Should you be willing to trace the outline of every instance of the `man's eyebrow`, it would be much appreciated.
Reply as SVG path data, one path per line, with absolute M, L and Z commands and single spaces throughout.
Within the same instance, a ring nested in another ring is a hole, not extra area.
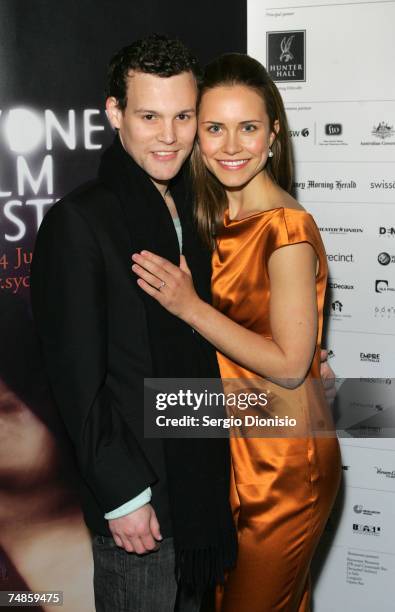
M 156 114 L 159 114 L 158 111 L 157 111 L 150 109 L 140 108 L 138 108 L 133 112 L 138 113 Z
M 138 108 L 133 112 L 138 113 L 154 114 L 159 115 L 162 114 L 156 110 L 142 108 Z M 190 113 L 195 113 L 196 109 L 192 107 L 192 108 L 180 110 L 176 112 L 176 115 Z

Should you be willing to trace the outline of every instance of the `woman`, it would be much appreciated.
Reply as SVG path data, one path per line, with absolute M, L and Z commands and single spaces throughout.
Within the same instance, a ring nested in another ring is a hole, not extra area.
M 75 469 L 64 429 L 54 408 L 42 369 L 38 346 L 27 304 L 16 296 L 3 293 L 0 297 L 0 450 L 0 591 L 10 592 L 17 590 L 47 591 L 60 590 L 65 594 L 61 612 L 72 612 L 76 610 L 94 612 L 92 552 L 89 533 L 84 523 L 76 492 Z M 34 611 L 54 610 L 53 604 L 43 602 Z
M 309 566 L 337 492 L 341 470 L 338 444 L 324 398 L 319 373 L 324 297 L 327 278 L 326 254 L 314 220 L 291 196 L 292 173 L 286 116 L 279 92 L 263 67 L 251 57 L 228 53 L 207 66 L 199 100 L 198 143 L 191 159 L 197 199 L 197 219 L 201 234 L 208 244 L 212 243 L 213 227 L 216 231 L 212 278 L 213 307 L 201 301 L 194 290 L 190 272 L 182 256 L 180 268 L 146 251 L 134 257 L 139 286 L 175 315 L 181 318 L 217 347 L 222 379 L 255 379 L 268 391 L 268 412 L 294 417 L 299 424 L 292 437 L 284 430 L 273 429 L 270 437 L 231 437 L 232 469 L 231 499 L 239 536 L 238 562 L 217 598 L 217 610 L 224 612 L 305 611 L 309 609 Z

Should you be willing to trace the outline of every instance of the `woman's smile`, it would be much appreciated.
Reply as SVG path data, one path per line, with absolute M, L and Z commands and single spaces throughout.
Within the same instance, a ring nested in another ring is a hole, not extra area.
M 251 159 L 241 159 L 237 160 L 216 160 L 221 166 L 223 168 L 227 170 L 233 171 L 238 170 L 245 168 L 248 163 Z

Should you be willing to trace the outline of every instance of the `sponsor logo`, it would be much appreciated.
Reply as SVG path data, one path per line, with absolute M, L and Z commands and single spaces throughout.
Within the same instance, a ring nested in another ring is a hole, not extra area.
M 360 227 L 343 226 L 339 226 L 329 227 L 321 226 L 323 227 L 319 227 L 319 231 L 335 235 L 341 235 L 360 234 L 364 232 L 364 229 Z
M 380 354 L 376 353 L 370 353 L 360 352 L 360 361 L 365 362 L 376 363 L 380 363 Z
M 371 134 L 375 137 L 382 140 L 389 138 L 395 134 L 395 132 L 392 125 L 391 127 L 387 122 L 381 121 L 377 126 L 373 126 L 373 128 Z
M 343 138 L 341 138 L 343 132 L 343 128 L 342 124 L 338 123 L 327 123 L 324 127 L 324 133 L 323 138 L 319 139 L 318 144 L 322 146 L 347 146 L 349 142 L 345 142 Z
M 266 65 L 271 78 L 276 82 L 306 82 L 306 73 L 305 60 L 306 54 L 305 50 L 306 46 L 306 30 L 295 30 L 293 31 L 285 31 L 267 32 L 266 36 L 267 50 L 267 60 Z
M 379 318 L 382 319 L 391 319 L 395 317 L 395 306 L 382 305 L 380 306 L 375 306 L 374 309 L 374 316 L 377 320 Z
M 394 145 L 395 143 L 394 134 L 395 136 L 395 131 L 392 125 L 385 121 L 381 121 L 373 126 L 370 133 L 374 140 L 365 141 L 361 141 L 361 145 L 371 145 L 375 146 L 382 145 Z
M 344 290 L 354 290 L 354 285 L 345 283 L 333 282 L 329 282 L 328 284 L 329 288 L 333 289 Z
M 395 288 L 390 286 L 388 280 L 379 279 L 375 281 L 375 292 L 380 294 L 390 292 L 394 292 Z
M 329 310 L 326 311 L 326 314 L 331 317 L 331 319 L 339 321 L 345 319 L 349 319 L 353 316 L 344 312 L 344 305 L 340 300 L 336 300 L 331 303 Z
M 387 280 L 376 280 L 375 283 L 375 292 L 380 293 L 385 293 L 388 289 L 389 284 Z
M 346 431 L 352 432 L 357 435 L 361 437 L 381 437 L 383 431 L 383 427 L 373 426 L 364 425 L 360 424 L 362 425 L 351 427 L 346 429 Z
M 360 402 L 354 401 L 349 403 L 349 407 L 356 408 L 360 408 L 364 409 L 368 408 L 376 411 L 377 412 L 381 412 L 385 410 L 384 406 L 380 404 L 376 404 L 372 402 Z
M 310 134 L 309 128 L 304 128 L 300 130 L 289 130 L 289 135 L 292 137 L 299 137 L 301 136 L 305 138 L 309 136 Z
M 367 516 L 380 515 L 381 511 L 366 509 L 368 508 L 364 508 L 364 506 L 360 504 L 353 505 L 353 509 L 356 514 L 362 514 Z
M 307 181 L 298 181 L 293 183 L 294 188 L 304 190 L 313 190 L 317 189 L 330 191 L 335 190 L 339 191 L 352 189 L 356 189 L 357 185 L 355 181 L 352 180 L 348 181 L 341 180 L 329 181 L 316 181 L 311 179 Z
M 335 355 L 334 351 L 330 349 L 329 351 L 328 349 L 328 360 L 334 358 L 335 356 Z
M 342 125 L 338 123 L 332 123 L 330 124 L 326 124 L 325 127 L 325 134 L 329 136 L 337 136 L 342 134 Z
M 378 256 L 378 262 L 382 265 L 388 265 L 391 263 L 395 263 L 395 255 L 391 255 L 387 252 L 381 252 Z
M 350 468 L 350 466 L 348 465 L 342 465 L 342 470 L 344 471 L 348 471 Z
M 348 263 L 354 262 L 354 255 L 351 253 L 347 254 L 341 253 L 338 253 L 334 254 L 327 254 L 327 258 L 329 262 Z
M 372 384 L 380 384 L 391 385 L 392 383 L 392 379 L 388 378 L 359 378 L 360 382 L 366 382 Z
M 395 237 L 395 228 L 393 227 L 387 227 L 380 226 L 379 229 L 379 234 L 380 236 Z
M 393 479 L 395 479 L 395 470 L 385 470 L 382 468 L 378 466 L 374 466 L 374 468 L 376 471 L 376 475 L 382 476 L 386 478 Z
M 384 180 L 378 181 L 371 181 L 370 184 L 370 189 L 375 189 L 390 190 L 395 189 L 395 180 L 391 181 L 389 181 L 382 179 Z
M 362 535 L 373 536 L 379 536 L 381 532 L 381 527 L 376 525 L 369 525 L 363 524 L 353 523 L 353 533 Z

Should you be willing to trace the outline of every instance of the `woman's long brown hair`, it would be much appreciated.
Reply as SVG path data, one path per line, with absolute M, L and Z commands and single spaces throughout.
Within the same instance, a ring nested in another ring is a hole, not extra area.
M 276 86 L 263 66 L 256 60 L 247 55 L 232 53 L 220 56 L 206 67 L 199 93 L 198 102 L 198 108 L 205 92 L 219 86 L 226 86 L 243 85 L 256 91 L 263 99 L 270 124 L 270 128 L 273 132 L 276 119 L 279 124 L 279 130 L 272 147 L 273 157 L 268 157 L 265 169 L 271 178 L 288 193 L 292 190 L 293 168 L 288 126 L 282 98 Z M 197 141 L 191 156 L 191 169 L 195 195 L 195 215 L 199 233 L 205 244 L 213 249 L 216 230 L 222 223 L 224 211 L 227 207 L 227 196 L 224 188 L 218 180 L 206 167 L 202 159 Z

